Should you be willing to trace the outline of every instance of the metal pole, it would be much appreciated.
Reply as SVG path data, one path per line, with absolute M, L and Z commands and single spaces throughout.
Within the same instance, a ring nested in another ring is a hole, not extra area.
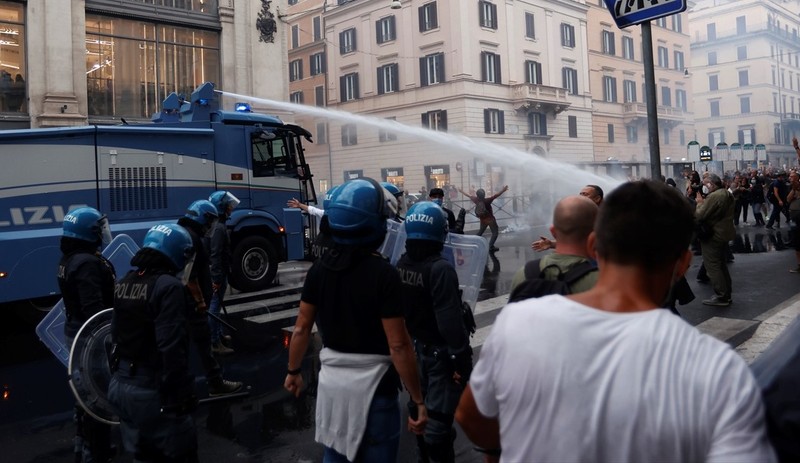
M 642 38 L 643 60 L 645 76 L 645 85 L 646 103 L 648 126 L 648 137 L 650 153 L 651 175 L 651 180 L 658 180 L 661 174 L 660 161 L 660 150 L 658 128 L 657 106 L 655 80 L 652 37 L 651 25 L 649 21 L 641 23 Z

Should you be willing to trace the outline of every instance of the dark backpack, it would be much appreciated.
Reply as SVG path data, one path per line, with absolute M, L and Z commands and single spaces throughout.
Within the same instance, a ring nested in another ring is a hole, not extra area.
M 479 218 L 482 218 L 488 215 L 489 213 L 488 209 L 485 204 L 484 200 L 480 200 L 476 203 L 474 211 L 475 215 Z
M 549 265 L 539 272 L 539 268 L 541 260 L 537 260 L 526 263 L 524 271 L 525 280 L 512 290 L 508 303 L 555 294 L 564 295 L 571 294 L 571 285 L 590 272 L 597 270 L 596 264 L 589 261 L 578 264 L 565 273 L 559 273 L 557 280 L 549 280 L 544 277 L 545 270 L 551 267 L 559 268 L 554 265 Z

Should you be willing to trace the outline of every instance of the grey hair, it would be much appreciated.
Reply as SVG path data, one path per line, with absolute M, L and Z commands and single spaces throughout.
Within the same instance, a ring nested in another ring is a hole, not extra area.
M 708 180 L 718 188 L 722 188 L 723 187 L 723 183 L 721 179 L 718 175 L 711 173 L 710 173 L 708 177 Z

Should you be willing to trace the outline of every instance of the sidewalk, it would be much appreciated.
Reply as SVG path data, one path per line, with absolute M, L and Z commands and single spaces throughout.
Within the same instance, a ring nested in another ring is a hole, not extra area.
M 766 350 L 769 346 L 800 313 L 800 294 L 799 294 L 778 305 L 756 318 L 757 320 L 761 321 L 754 334 L 746 341 L 736 347 L 736 351 L 750 364 L 761 354 Z

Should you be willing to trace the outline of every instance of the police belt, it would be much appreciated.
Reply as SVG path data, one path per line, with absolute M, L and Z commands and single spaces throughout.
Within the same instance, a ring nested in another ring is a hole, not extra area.
M 161 373 L 156 369 L 149 365 L 144 364 L 140 361 L 136 361 L 122 357 L 120 357 L 116 366 L 115 373 L 119 373 L 126 376 L 142 376 L 154 378 L 158 378 Z
M 416 352 L 423 355 L 438 357 L 439 355 L 443 355 L 447 353 L 447 348 L 446 346 L 430 344 L 425 343 L 417 339 L 414 339 L 414 344 Z

